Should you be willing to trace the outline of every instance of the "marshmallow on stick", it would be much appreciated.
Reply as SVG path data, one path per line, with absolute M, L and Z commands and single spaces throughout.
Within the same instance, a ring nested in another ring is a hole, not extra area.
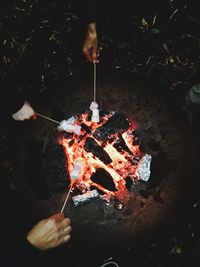
M 64 120 L 60 122 L 59 126 L 56 128 L 60 131 L 64 131 L 76 134 L 77 135 L 79 135 L 81 130 L 81 126 L 75 124 L 76 120 L 75 116 L 68 119 L 69 120 Z
M 74 164 L 74 166 L 72 172 L 70 173 L 70 177 L 73 179 L 77 179 L 79 177 L 81 170 L 83 166 L 83 165 L 82 161 L 78 160 L 76 160 Z
M 94 122 L 99 122 L 100 120 L 99 112 L 98 105 L 95 101 L 92 101 L 90 107 L 91 112 L 92 110 L 92 114 L 91 121 Z

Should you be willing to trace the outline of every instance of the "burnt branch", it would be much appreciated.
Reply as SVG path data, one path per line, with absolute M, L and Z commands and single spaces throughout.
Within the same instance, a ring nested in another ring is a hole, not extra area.
M 104 163 L 108 165 L 109 164 L 113 161 L 112 160 L 105 150 L 100 146 L 99 145 L 93 138 L 89 137 L 86 140 L 84 147 L 84 148 L 87 152 L 91 152 L 93 155 L 99 159 Z
M 127 119 L 120 113 L 117 113 L 107 120 L 108 121 L 96 130 L 93 135 L 97 140 L 106 141 L 111 137 L 111 135 L 125 131 L 129 128 L 129 124 Z

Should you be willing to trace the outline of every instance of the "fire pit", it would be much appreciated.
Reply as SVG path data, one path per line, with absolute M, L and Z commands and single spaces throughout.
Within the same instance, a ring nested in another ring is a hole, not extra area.
M 77 136 L 73 134 L 57 131 L 57 126 L 50 122 L 40 119 L 20 125 L 16 131 L 17 143 L 17 155 L 16 164 L 19 175 L 17 180 L 18 190 L 30 211 L 37 217 L 44 217 L 60 211 L 69 188 L 70 182 L 70 174 L 73 170 L 75 163 L 80 164 L 80 175 L 74 182 L 72 192 L 64 212 L 71 218 L 73 227 L 73 239 L 80 244 L 87 242 L 87 245 L 107 247 L 114 243 L 115 248 L 130 243 L 138 244 L 147 241 L 172 222 L 183 206 L 188 202 L 193 182 L 194 159 L 193 154 L 193 145 L 189 127 L 183 115 L 162 89 L 157 88 L 142 77 L 118 70 L 107 70 L 99 74 L 97 101 L 102 109 L 100 113 L 101 120 L 99 124 L 90 122 L 90 113 L 88 107 L 92 98 L 92 78 L 89 70 L 71 78 L 68 83 L 57 95 L 50 93 L 43 103 L 38 105 L 38 109 L 41 113 L 60 121 L 75 115 L 81 130 L 81 134 Z
M 128 189 L 132 188 L 137 184 L 139 180 L 149 180 L 151 155 L 144 154 L 140 149 L 140 141 L 137 136 L 133 123 L 130 122 L 120 113 L 102 111 L 100 114 L 101 119 L 99 123 L 95 123 L 91 122 L 91 112 L 85 113 L 72 118 L 72 120 L 76 120 L 76 124 L 81 126 L 82 130 L 79 135 L 64 132 L 55 139 L 61 144 L 64 149 L 66 161 L 66 177 L 73 185 L 73 189 L 75 193 L 72 198 L 76 206 L 98 196 L 101 199 L 107 201 L 108 206 L 112 198 L 121 202 L 120 207 L 127 202 L 130 195 Z M 76 195 L 78 190 L 82 194 Z M 75 175 L 75 181 L 73 177 Z

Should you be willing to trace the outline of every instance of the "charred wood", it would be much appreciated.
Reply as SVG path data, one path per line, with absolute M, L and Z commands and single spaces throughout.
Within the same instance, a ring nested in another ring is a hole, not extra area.
M 88 134 L 92 133 L 91 132 L 91 129 L 84 123 L 82 123 L 81 126 L 82 130 L 83 130 Z
M 102 162 L 108 165 L 109 164 L 113 161 L 112 160 L 105 150 L 92 138 L 90 137 L 89 136 L 86 140 L 84 147 L 84 148 L 87 152 L 91 152 L 94 156 L 101 160 Z
M 106 141 L 110 138 L 111 135 L 122 132 L 127 130 L 129 126 L 128 120 L 120 113 L 117 113 L 110 118 L 109 118 L 107 122 L 98 128 L 97 129 L 93 134 L 94 136 L 97 140 Z
M 120 135 L 119 133 L 118 138 L 114 144 L 113 145 L 116 149 L 118 152 L 122 152 L 126 151 L 127 152 L 131 155 L 133 155 L 133 154 L 126 144 L 126 143 L 121 134 Z
M 110 191 L 117 191 L 117 190 L 114 183 L 112 176 L 105 170 L 101 168 L 100 168 L 98 169 L 97 169 L 95 173 L 91 176 L 91 180 L 97 184 L 101 185 L 104 188 Z

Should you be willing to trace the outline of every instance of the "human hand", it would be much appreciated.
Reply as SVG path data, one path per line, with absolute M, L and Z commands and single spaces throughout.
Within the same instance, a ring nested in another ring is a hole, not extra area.
M 28 234 L 26 238 L 32 245 L 40 250 L 47 250 L 53 248 L 54 248 L 69 241 L 70 237 L 70 233 L 72 229 L 70 225 L 71 223 L 70 219 L 68 218 L 64 218 L 64 214 L 63 213 L 59 213 L 57 214 L 52 216 L 48 218 L 41 221 L 34 226 Z
M 83 53 L 90 62 L 96 63 L 100 62 L 98 60 L 98 38 L 96 28 L 96 23 L 94 22 L 89 24 L 88 25 L 87 32 L 85 40 L 83 44 L 83 48 L 82 49 Z
M 36 119 L 36 115 L 35 112 L 29 103 L 30 102 L 25 101 L 25 102 L 21 109 L 15 113 L 13 115 L 12 113 L 12 118 L 17 121 L 23 121 L 27 119 L 34 118 L 32 119 Z

